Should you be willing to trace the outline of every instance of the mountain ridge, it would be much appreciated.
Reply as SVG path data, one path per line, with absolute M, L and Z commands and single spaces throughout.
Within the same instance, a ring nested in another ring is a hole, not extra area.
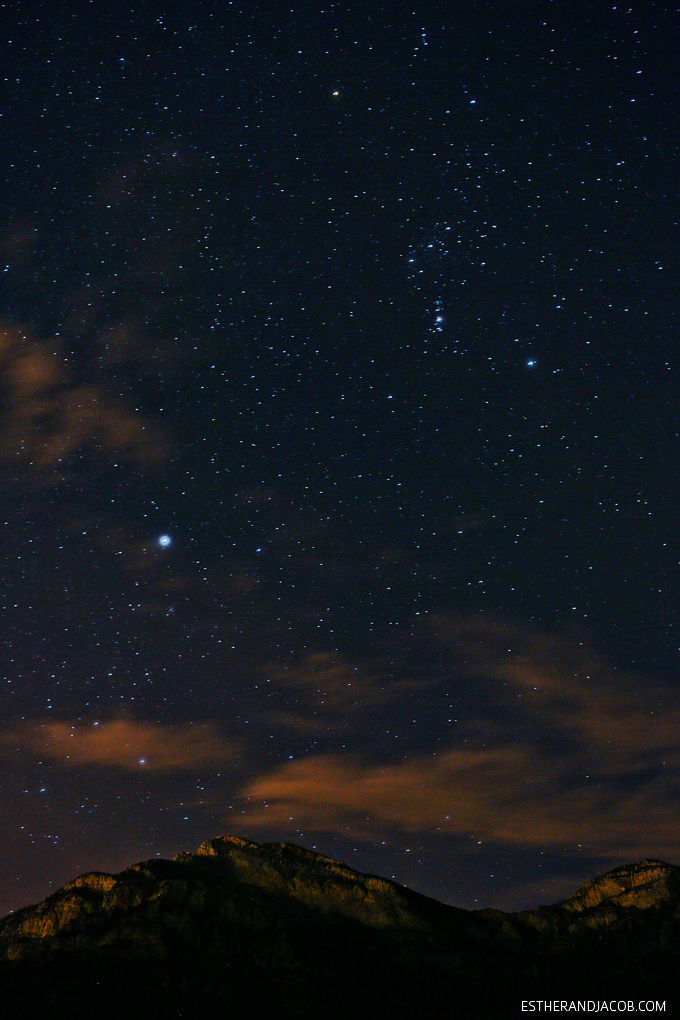
M 437 1003 L 445 993 L 456 998 L 456 1017 L 518 1016 L 520 1000 L 558 994 L 641 994 L 657 999 L 663 990 L 674 995 L 680 943 L 680 867 L 649 859 L 617 868 L 585 883 L 574 894 L 555 904 L 513 913 L 487 908 L 473 912 L 446 905 L 383 877 L 356 871 L 344 863 L 292 843 L 258 843 L 225 834 L 205 842 L 194 852 L 136 863 L 114 875 L 96 871 L 79 876 L 40 903 L 22 908 L 0 920 L 0 995 L 22 1017 L 33 1007 L 76 1016 L 98 997 L 140 1016 L 198 1016 L 217 1003 L 228 1016 L 256 1007 L 255 1016 L 275 1010 L 280 1017 L 345 1016 L 439 1016 Z

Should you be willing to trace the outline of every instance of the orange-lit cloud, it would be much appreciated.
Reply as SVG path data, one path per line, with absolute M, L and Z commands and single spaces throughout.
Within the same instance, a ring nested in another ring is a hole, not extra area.
M 300 662 L 292 665 L 278 665 L 269 669 L 267 678 L 270 683 L 282 689 L 294 690 L 302 703 L 299 707 L 300 716 L 311 711 L 327 714 L 357 712 L 375 705 L 393 702 L 405 691 L 421 686 L 423 682 L 411 679 L 393 677 L 385 664 L 379 660 L 350 661 L 335 652 L 319 652 L 306 655 Z
M 448 650 L 451 674 L 459 678 L 473 677 L 487 684 L 487 696 L 506 713 L 511 711 L 514 723 L 525 733 L 541 734 L 554 745 L 558 737 L 568 744 L 572 753 L 579 751 L 590 756 L 593 771 L 609 770 L 610 774 L 628 775 L 634 766 L 652 757 L 669 765 L 680 765 L 680 701 L 671 687 L 662 689 L 623 671 L 582 643 L 497 619 L 442 616 L 433 618 L 432 626 L 440 643 Z
M 42 484 L 47 484 L 52 477 L 47 471 L 54 469 L 55 479 L 63 469 L 68 458 L 82 448 L 89 447 L 109 457 L 133 460 L 138 463 L 156 463 L 166 455 L 166 445 L 158 427 L 108 392 L 103 383 L 76 383 L 69 371 L 58 341 L 36 338 L 29 329 L 0 323 L 0 390 L 4 391 L 4 410 L 0 425 L 0 447 L 2 456 L 41 474 Z
M 272 826 L 330 832 L 367 838 L 397 830 L 413 835 L 430 833 L 474 839 L 470 849 L 477 848 L 477 841 L 511 847 L 557 848 L 577 844 L 584 850 L 601 856 L 677 854 L 676 776 L 653 781 L 626 795 L 596 782 L 571 784 L 569 776 L 560 768 L 550 769 L 541 755 L 524 746 L 485 752 L 455 750 L 428 757 L 420 756 L 396 765 L 382 766 L 334 755 L 317 756 L 290 763 L 249 783 L 243 791 L 246 807 L 243 821 L 249 829 Z
M 235 745 L 226 741 L 216 726 L 210 723 L 176 726 L 165 726 L 126 720 L 119 720 L 86 725 L 71 725 L 61 722 L 47 722 L 23 723 L 0 732 L 0 749 L 5 756 L 17 751 L 28 751 L 64 766 L 93 766 L 131 771 L 173 772 L 192 771 L 226 765 L 233 760 L 237 752 Z
M 680 780 L 680 706 L 678 698 L 645 685 L 641 678 L 620 673 L 613 665 L 577 643 L 503 621 L 445 617 L 434 622 L 440 645 L 447 652 L 452 690 L 460 692 L 458 719 L 447 745 L 388 764 L 339 752 L 304 757 L 252 779 L 243 790 L 244 821 L 250 829 L 278 827 L 333 832 L 367 838 L 397 830 L 412 833 L 434 833 L 465 838 L 471 848 L 490 842 L 507 847 L 581 847 L 583 852 L 615 857 L 676 854 L 678 849 L 677 790 Z

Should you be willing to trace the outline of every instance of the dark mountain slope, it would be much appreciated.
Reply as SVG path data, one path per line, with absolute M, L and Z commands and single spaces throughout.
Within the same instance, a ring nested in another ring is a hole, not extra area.
M 667 1016 L 680 1001 L 675 995 L 680 939 L 680 869 L 652 860 L 620 868 L 584 885 L 573 897 L 553 906 L 511 915 L 494 910 L 468 912 L 444 905 L 384 879 L 359 873 L 326 857 L 287 843 L 260 845 L 224 835 L 202 845 L 196 853 L 136 864 L 117 875 L 94 873 L 81 876 L 38 905 L 26 908 L 0 921 L 0 1001 L 17 1016 L 89 1016 L 116 1013 L 134 1017 L 217 1015 L 221 1017 L 500 1017 L 520 1015 L 522 999 L 597 997 L 668 999 Z

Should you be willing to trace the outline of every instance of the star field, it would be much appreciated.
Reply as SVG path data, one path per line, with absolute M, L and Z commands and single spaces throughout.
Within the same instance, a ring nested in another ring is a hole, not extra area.
M 544 1 L 525 11 L 491 3 L 350 6 L 206 4 L 161 15 L 135 5 L 115 16 L 85 2 L 54 13 L 26 3 L 4 14 L 0 246 L 0 567 L 1 913 L 36 900 L 83 870 L 115 870 L 143 857 L 171 856 L 219 833 L 300 843 L 461 906 L 525 907 L 559 898 L 599 871 L 648 856 L 677 863 L 678 650 L 677 186 L 677 92 L 673 38 L 679 11 L 666 5 L 606 6 Z

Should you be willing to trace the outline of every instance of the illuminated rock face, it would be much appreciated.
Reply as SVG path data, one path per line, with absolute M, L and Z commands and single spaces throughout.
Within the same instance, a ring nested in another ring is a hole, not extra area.
M 564 908 L 574 912 L 599 906 L 604 900 L 623 907 L 635 907 L 640 910 L 659 905 L 677 893 L 678 868 L 656 861 L 645 860 L 636 864 L 626 865 L 586 883 L 571 897 L 560 905 Z
M 382 878 L 358 873 L 340 862 L 287 843 L 261 845 L 226 835 L 204 843 L 196 853 L 136 864 L 116 876 L 96 873 L 80 876 L 45 901 L 0 920 L 0 1001 L 23 1017 L 43 1011 L 71 1016 L 107 1015 L 115 1008 L 129 1017 L 232 1015 L 291 1017 L 500 1017 L 517 1015 L 523 999 L 642 996 L 657 999 L 673 992 L 680 944 L 680 869 L 651 860 L 617 869 L 588 883 L 562 903 L 512 915 L 493 910 L 469 912 L 443 905 Z

